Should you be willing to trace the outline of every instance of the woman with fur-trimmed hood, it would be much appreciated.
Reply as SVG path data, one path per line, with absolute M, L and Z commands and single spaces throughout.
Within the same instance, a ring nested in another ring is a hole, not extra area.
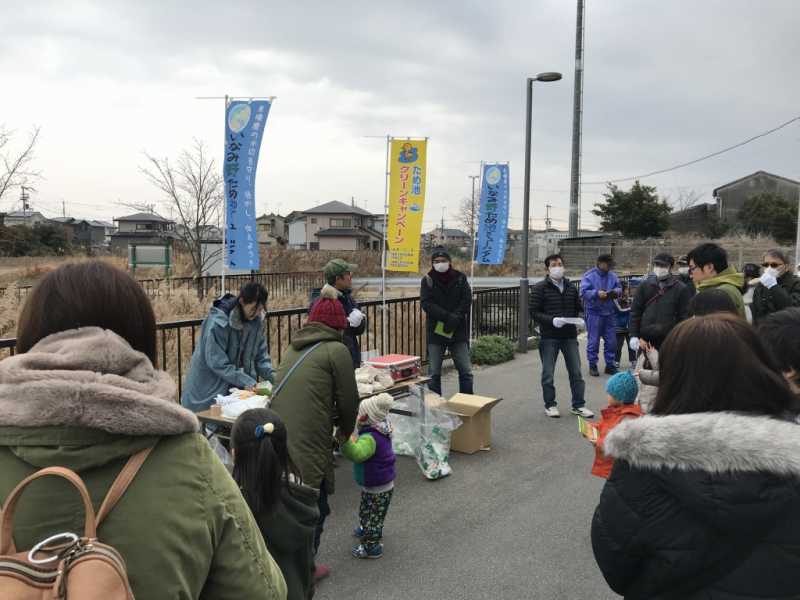
M 660 385 L 652 415 L 622 423 L 605 440 L 604 453 L 614 458 L 614 468 L 604 488 L 592 524 L 592 542 L 595 558 L 611 588 L 629 600 L 727 600 L 800 598 L 797 582 L 800 566 L 800 430 L 792 418 L 793 394 L 761 340 L 747 323 L 729 314 L 687 320 L 674 329 L 660 351 Z
M 58 466 L 74 470 L 84 481 L 96 510 L 130 457 L 149 447 L 150 453 L 118 503 L 98 525 L 98 540 L 114 547 L 124 559 L 134 596 L 141 599 L 285 600 L 285 580 L 267 550 L 259 529 L 238 487 L 201 433 L 196 415 L 176 403 L 177 387 L 169 375 L 156 369 L 156 324 L 153 309 L 141 286 L 127 274 L 104 263 L 95 261 L 63 266 L 43 277 L 28 297 L 19 320 L 16 355 L 0 361 L 0 503 L 5 504 L 10 493 L 23 479 L 45 467 Z M 35 481 L 21 497 L 14 520 L 14 541 L 21 552 L 57 533 L 83 532 L 84 510 L 78 491 L 54 476 Z

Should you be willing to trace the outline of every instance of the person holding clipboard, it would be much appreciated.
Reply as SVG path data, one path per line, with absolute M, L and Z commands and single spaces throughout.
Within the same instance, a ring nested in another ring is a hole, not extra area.
M 430 382 L 429 389 L 441 396 L 441 369 L 445 351 L 448 349 L 459 374 L 459 393 L 473 394 L 473 380 L 469 342 L 470 337 L 468 329 L 469 315 L 472 299 L 472 292 L 466 275 L 452 267 L 450 255 L 444 247 L 438 246 L 432 252 L 432 270 L 422 278 L 420 292 L 421 306 L 427 317 L 427 346 Z

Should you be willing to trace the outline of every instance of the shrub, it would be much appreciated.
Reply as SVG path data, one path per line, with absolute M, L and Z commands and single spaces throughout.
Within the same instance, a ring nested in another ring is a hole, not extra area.
M 475 340 L 471 347 L 471 359 L 474 364 L 485 365 L 494 365 L 509 361 L 514 358 L 515 351 L 513 342 L 505 337 L 497 336 L 484 336 Z

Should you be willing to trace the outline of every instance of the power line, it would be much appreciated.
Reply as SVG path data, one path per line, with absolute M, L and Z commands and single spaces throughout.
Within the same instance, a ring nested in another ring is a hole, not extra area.
M 780 130 L 795 122 L 800 121 L 800 116 L 797 116 L 771 129 L 756 135 L 741 142 L 712 153 L 687 162 L 676 165 L 671 167 L 650 172 L 645 174 L 629 177 L 613 179 L 602 181 L 582 182 L 582 185 L 603 185 L 637 180 L 677 170 L 709 159 L 723 154 L 748 144 L 763 137 L 767 136 Z

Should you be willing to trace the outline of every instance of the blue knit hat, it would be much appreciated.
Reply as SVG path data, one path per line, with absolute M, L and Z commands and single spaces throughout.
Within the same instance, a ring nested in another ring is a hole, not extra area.
M 629 371 L 625 371 L 616 374 L 609 379 L 606 386 L 606 392 L 616 400 L 625 404 L 634 404 L 638 393 L 638 387 L 637 382 L 633 374 Z

